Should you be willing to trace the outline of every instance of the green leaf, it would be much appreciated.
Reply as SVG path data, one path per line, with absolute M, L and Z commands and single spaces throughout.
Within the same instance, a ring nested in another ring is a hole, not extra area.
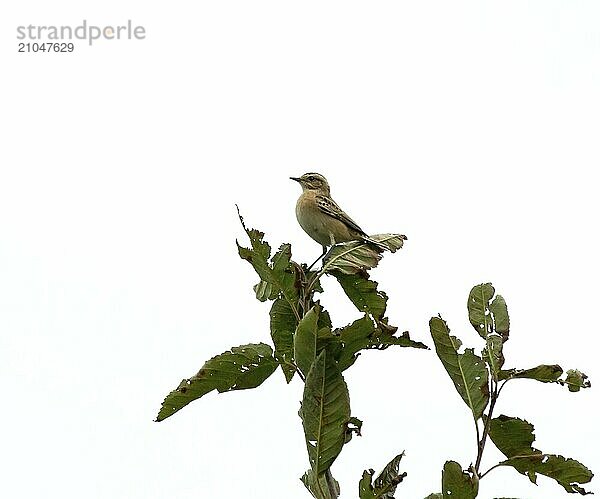
M 561 378 L 563 371 L 562 367 L 558 365 L 540 365 L 536 367 L 528 369 L 513 369 L 499 371 L 499 380 L 522 379 L 530 379 L 546 383 L 556 383 L 562 385 L 566 385 L 571 392 L 576 392 L 583 388 L 587 388 L 591 387 L 591 383 L 588 378 L 587 375 L 577 370 L 568 370 L 565 379 Z
M 504 357 L 502 351 L 504 342 L 508 340 L 509 330 L 509 318 L 505 300 L 499 295 L 490 303 L 495 291 L 491 283 L 475 285 L 470 292 L 467 305 L 470 322 L 475 329 L 486 341 L 486 346 L 481 354 L 490 368 L 495 379 L 504 364 Z
M 458 392 L 471 410 L 475 420 L 480 418 L 489 401 L 488 372 L 482 359 L 474 354 L 473 349 L 466 349 L 464 353 L 458 353 L 461 343 L 459 339 L 451 335 L 446 322 L 439 317 L 433 317 L 429 323 L 437 354 L 453 382 Z
M 339 331 L 339 336 L 342 346 L 338 359 L 339 370 L 343 371 L 352 365 L 358 357 L 358 352 L 368 346 L 370 336 L 375 330 L 375 326 L 371 318 L 367 314 Z
M 329 472 L 316 476 L 310 468 L 301 478 L 301 480 L 305 486 L 313 496 L 318 499 L 335 499 L 339 497 L 340 491 L 339 483 L 333 478 Z
M 255 229 L 247 229 L 238 209 L 238 214 L 243 227 L 250 240 L 251 248 L 242 247 L 236 240 L 239 256 L 251 263 L 261 280 L 254 288 L 257 298 L 262 301 L 275 299 L 281 293 L 289 303 L 292 308 L 296 309 L 298 298 L 298 290 L 296 285 L 298 278 L 295 266 L 291 260 L 291 244 L 282 244 L 269 263 L 271 251 L 270 245 L 264 239 L 264 233 Z
M 279 296 L 279 288 L 271 283 L 262 280 L 252 287 L 255 293 L 257 299 L 262 302 L 269 300 L 273 300 Z
M 399 464 L 405 453 L 401 453 L 393 458 L 385 467 L 373 482 L 374 469 L 365 470 L 359 483 L 359 499 L 394 499 L 394 495 L 398 484 L 401 483 L 407 474 L 405 473 L 399 473 Z
M 579 485 L 587 483 L 592 479 L 593 475 L 591 471 L 581 463 L 576 460 L 557 455 L 546 454 L 532 447 L 535 438 L 533 425 L 524 420 L 503 415 L 491 420 L 489 435 L 491 439 L 498 448 L 508 459 L 498 464 L 513 467 L 520 473 L 527 476 L 535 484 L 537 479 L 537 473 L 556 480 L 567 492 L 585 495 L 589 493 Z
M 491 283 L 487 283 L 474 286 L 469 294 L 467 307 L 470 322 L 481 337 L 486 338 L 487 335 L 493 332 L 493 323 L 489 308 L 489 302 L 494 295 L 495 291 Z
M 495 331 L 502 336 L 504 342 L 508 340 L 510 323 L 506 302 L 501 295 L 497 295 L 491 303 L 490 308 L 494 321 Z
M 362 276 L 357 274 L 348 275 L 338 272 L 333 273 L 348 297 L 357 308 L 361 312 L 370 314 L 374 319 L 379 320 L 384 317 L 388 296 L 383 292 L 377 290 L 377 282 L 369 280 Z
M 387 323 L 379 321 L 377 325 L 378 327 L 370 338 L 369 342 L 366 347 L 366 349 L 373 349 L 384 350 L 391 346 L 411 347 L 421 349 L 429 349 L 429 347 L 421 342 L 416 341 L 411 339 L 408 331 L 404 331 L 399 337 L 395 335 L 397 328 L 388 326 Z
M 319 305 L 319 314 L 317 323 L 319 330 L 325 328 L 332 329 L 332 323 L 330 315 L 327 310 L 322 307 L 318 301 L 313 305 Z
M 337 357 L 339 368 L 343 371 L 354 364 L 361 350 L 375 349 L 382 350 L 386 349 L 391 346 L 411 347 L 425 349 L 429 348 L 422 343 L 412 340 L 408 332 L 404 332 L 401 336 L 395 336 L 395 332 L 398 328 L 384 327 L 385 323 L 379 322 L 376 326 L 371 318 L 366 315 L 343 328 L 336 331 L 339 335 L 339 340 L 341 344 L 341 348 Z
M 298 324 L 295 315 L 288 302 L 284 298 L 279 298 L 274 301 L 270 311 L 270 326 L 271 336 L 275 348 L 274 357 L 280 364 L 282 370 L 288 383 L 290 382 L 295 372 L 294 357 L 294 334 Z
M 478 480 L 469 473 L 462 470 L 461 466 L 456 461 L 447 461 L 444 466 L 442 474 L 442 497 L 465 499 L 475 499 L 478 493 Z
M 566 384 L 570 392 L 578 392 L 582 388 L 587 388 L 591 387 L 591 383 L 588 379 L 588 376 L 581 372 L 577 370 L 568 370 L 566 380 L 561 382 L 561 384 Z
M 319 315 L 319 306 L 315 304 L 306 314 L 298 324 L 294 338 L 294 356 L 298 367 L 306 377 L 316 357 L 317 353 L 317 340 L 318 328 L 317 324 Z
M 345 433 L 345 444 L 350 442 L 354 434 L 361 437 L 361 432 L 363 421 L 355 417 L 351 417 L 346 424 Z
M 324 259 L 323 262 L 322 272 L 330 273 L 337 271 L 347 274 L 358 274 L 365 275 L 366 271 L 375 267 L 382 258 L 380 249 L 368 242 L 358 241 L 352 241 L 333 246 Z M 403 246 L 406 236 L 397 234 L 382 234 L 369 237 L 386 247 L 389 251 L 394 252 Z
M 558 365 L 540 365 L 536 367 L 528 369 L 512 369 L 500 371 L 498 377 L 500 380 L 509 379 L 516 379 L 518 378 L 531 379 L 546 383 L 549 382 L 557 382 L 560 377 L 563 373 L 563 369 Z
M 309 459 L 313 472 L 317 475 L 324 473 L 329 468 L 340 452 L 345 441 L 346 425 L 350 418 L 350 406 L 348 389 L 332 355 L 323 350 L 316 359 L 306 379 L 300 414 L 303 424 Z
M 509 458 L 518 455 L 528 455 L 538 451 L 534 451 L 532 445 L 535 440 L 533 425 L 522 419 L 509 417 L 501 414 L 500 416 L 492 419 L 490 423 L 490 429 L 489 433 L 490 437 L 499 450 Z
M 443 494 L 441 493 L 433 493 L 429 495 L 424 499 L 443 499 Z
M 406 235 L 385 233 L 386 234 L 377 234 L 369 236 L 369 240 L 375 241 L 386 248 L 386 250 L 392 252 L 390 253 L 395 253 L 398 249 L 402 248 L 404 243 L 407 239 Z
M 492 373 L 493 373 L 497 376 L 500 372 L 505 360 L 503 353 L 503 340 L 499 335 L 491 334 L 486 339 L 486 346 L 482 351 L 482 356 L 486 361 L 490 367 Z
M 278 364 L 273 357 L 271 347 L 262 343 L 257 344 L 250 344 L 234 347 L 230 350 L 214 357 L 206 362 L 197 374 L 189 379 L 184 379 L 175 390 L 168 394 L 163 402 L 156 421 L 161 421 L 169 417 L 194 400 L 199 398 L 214 390 L 220 393 L 235 390 L 240 390 L 257 387 L 265 381 L 275 370 Z

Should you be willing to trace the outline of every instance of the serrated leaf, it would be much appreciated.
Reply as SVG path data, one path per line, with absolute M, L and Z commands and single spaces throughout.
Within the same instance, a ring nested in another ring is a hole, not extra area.
M 381 245 L 385 247 L 388 252 L 395 253 L 399 249 L 403 247 L 404 241 L 407 241 L 407 236 L 400 234 L 396 234 L 387 233 L 383 234 L 377 234 L 369 236 L 370 240 L 376 241 Z
M 163 402 L 156 421 L 161 421 L 172 415 L 191 402 L 214 390 L 221 392 L 254 388 L 263 383 L 274 371 L 278 364 L 273 357 L 271 347 L 262 343 L 257 344 L 250 344 L 234 347 L 230 350 L 214 357 L 206 362 L 196 375 L 188 379 L 184 379 L 175 390 L 168 395 Z
M 346 294 L 359 311 L 370 314 L 374 319 L 379 320 L 384 317 L 388 296 L 383 292 L 377 290 L 378 283 L 357 274 L 350 275 L 339 272 L 332 273 L 340 284 Z
M 301 478 L 301 480 L 305 486 L 313 496 L 318 499 L 335 499 L 339 497 L 340 491 L 339 483 L 329 474 L 322 474 L 317 477 L 312 470 L 308 470 Z
M 342 347 L 338 359 L 339 370 L 343 371 L 352 365 L 358 357 L 358 352 L 366 347 L 369 342 L 369 337 L 375 330 L 375 326 L 371 318 L 367 314 L 339 331 L 339 336 Z
M 433 317 L 430 321 L 430 331 L 435 344 L 436 352 L 462 398 L 471 410 L 475 420 L 480 418 L 489 401 L 488 372 L 482 359 L 474 354 L 473 349 L 468 349 L 463 353 L 458 353 L 461 343 L 459 339 L 451 335 L 446 322 L 438 317 Z
M 528 455 L 534 452 L 532 445 L 535 440 L 533 425 L 522 419 L 509 417 L 501 414 L 500 416 L 492 419 L 490 423 L 490 429 L 489 433 L 490 437 L 499 450 L 509 458 L 518 455 Z
M 318 301 L 314 304 L 319 306 L 319 312 L 317 325 L 318 325 L 319 330 L 325 328 L 332 329 L 332 323 L 330 315 L 328 311 L 322 307 Z
M 444 466 L 442 474 L 442 497 L 464 499 L 475 499 L 478 493 L 478 483 L 477 479 L 467 472 L 462 470 L 461 466 L 456 461 L 447 461 Z
M 394 495 L 398 484 L 406 477 L 407 473 L 399 473 L 399 464 L 405 453 L 401 453 L 393 458 L 384 468 L 373 482 L 374 471 L 372 469 L 364 471 L 361 479 L 359 483 L 359 499 L 394 499 Z
M 319 310 L 319 306 L 315 305 L 309 310 L 298 324 L 294 338 L 294 356 L 296 364 L 302 373 L 307 376 L 317 355 L 317 343 Z
M 350 418 L 350 406 L 348 390 L 345 382 L 332 355 L 323 350 L 314 362 L 306 379 L 300 413 L 304 429 L 306 443 L 312 470 L 317 475 L 324 473 L 329 468 L 340 452 L 345 441 L 346 425 Z
M 271 247 L 264 239 L 264 233 L 255 229 L 247 229 L 241 216 L 237 211 L 243 227 L 250 240 L 251 248 L 242 247 L 236 240 L 239 256 L 251 263 L 261 280 L 254 288 L 257 298 L 262 301 L 275 299 L 281 293 L 289 303 L 291 307 L 296 307 L 298 299 L 298 290 L 296 286 L 297 276 L 295 267 L 291 260 L 291 244 L 282 244 L 279 249 L 270 260 Z
M 337 356 L 339 368 L 343 371 L 354 364 L 361 350 L 365 350 L 374 349 L 383 350 L 391 346 L 414 347 L 412 348 L 429 349 L 423 343 L 412 340 L 408 332 L 404 332 L 398 337 L 394 333 L 398 328 L 382 328 L 381 326 L 386 324 L 380 322 L 376 325 L 368 315 L 366 315 L 347 326 L 337 331 L 341 345 L 341 348 Z
M 557 455 L 546 454 L 532 447 L 535 438 L 533 425 L 522 419 L 502 415 L 491 420 L 489 435 L 493 442 L 508 459 L 498 464 L 514 467 L 519 473 L 527 476 L 532 482 L 536 484 L 537 474 L 541 474 L 557 481 L 567 492 L 585 495 L 589 493 L 579 485 L 589 482 L 593 476 L 592 472 L 581 463 L 576 460 Z
M 298 323 L 294 314 L 288 302 L 284 298 L 279 298 L 274 301 L 270 311 L 270 328 L 271 336 L 275 348 L 274 357 L 280 364 L 282 370 L 288 383 L 290 382 L 295 372 L 294 359 L 294 334 Z
M 337 271 L 346 274 L 358 274 L 365 275 L 366 271 L 375 267 L 382 258 L 381 249 L 368 242 L 356 241 L 353 241 L 333 246 L 324 259 L 322 271 L 329 273 Z M 380 234 L 371 236 L 370 239 L 374 240 L 386 247 L 389 251 L 394 252 L 403 246 L 406 236 L 395 234 Z
M 366 347 L 366 349 L 373 349 L 384 350 L 391 346 L 411 347 L 421 349 L 429 349 L 429 347 L 423 343 L 411 339 L 408 331 L 404 331 L 400 336 L 396 336 L 397 327 L 391 328 L 384 322 L 379 321 L 377 324 L 378 327 L 370 338 L 369 342 Z

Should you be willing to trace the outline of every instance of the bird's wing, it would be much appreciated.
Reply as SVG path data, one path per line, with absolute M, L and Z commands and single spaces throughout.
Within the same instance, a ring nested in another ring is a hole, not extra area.
M 339 207 L 335 201 L 328 197 L 320 195 L 316 195 L 316 202 L 320 211 L 336 219 L 341 221 L 350 228 L 366 236 L 366 233 L 361 229 L 359 225 L 355 222 Z

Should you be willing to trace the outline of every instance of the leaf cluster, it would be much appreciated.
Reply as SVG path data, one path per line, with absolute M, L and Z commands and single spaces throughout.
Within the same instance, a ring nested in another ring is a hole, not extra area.
M 589 482 L 593 476 L 590 470 L 578 461 L 558 455 L 544 453 L 531 446 L 534 441 L 533 425 L 521 419 L 504 415 L 493 417 L 495 405 L 504 386 L 511 380 L 528 379 L 546 383 L 554 383 L 567 386 L 572 393 L 591 386 L 586 375 L 577 370 L 569 370 L 563 377 L 563 369 L 558 365 L 543 364 L 532 368 L 517 368 L 503 369 L 505 361 L 503 350 L 504 344 L 509 340 L 510 322 L 507 306 L 503 296 L 495 294 L 495 290 L 491 283 L 484 283 L 473 287 L 468 297 L 467 306 L 469 321 L 485 344 L 478 355 L 473 348 L 461 349 L 462 343 L 459 338 L 451 334 L 448 325 L 440 316 L 430 318 L 430 330 L 438 356 L 459 394 L 468 407 L 472 415 L 477 435 L 477 453 L 475 461 L 465 471 L 456 461 L 447 461 L 442 472 L 442 493 L 430 497 L 448 497 L 473 498 L 477 496 L 480 479 L 499 466 L 510 466 L 536 483 L 538 474 L 552 478 L 569 493 L 589 494 L 581 485 Z M 484 472 L 480 471 L 482 457 L 488 437 L 507 458 Z
M 398 328 L 390 325 L 386 313 L 388 297 L 369 276 L 368 271 L 379 263 L 383 246 L 393 253 L 402 247 L 405 237 L 396 233 L 371 236 L 379 245 L 357 241 L 334 246 L 327 254 L 319 271 L 310 271 L 307 266 L 293 261 L 290 244 L 282 244 L 274 254 L 262 231 L 247 228 L 241 216 L 240 220 L 249 241 L 248 247 L 236 241 L 239 256 L 251 264 L 260 279 L 252 288 L 259 302 L 271 301 L 270 316 L 270 334 L 273 346 L 261 343 L 235 347 L 207 361 L 196 375 L 183 381 L 166 397 L 156 420 L 162 421 L 195 400 L 214 390 L 222 392 L 258 387 L 279 367 L 288 384 L 297 374 L 304 384 L 300 413 L 303 426 L 310 468 L 300 479 L 315 498 L 338 498 L 339 486 L 329 470 L 343 448 L 354 435 L 360 435 L 362 422 L 351 415 L 349 392 L 342 373 L 353 365 L 362 351 L 371 349 L 382 350 L 392 346 L 428 349 L 426 345 L 410 338 L 408 331 L 397 335 Z M 343 328 L 333 329 L 329 315 L 314 297 L 322 291 L 320 280 L 325 275 L 335 278 L 343 291 L 362 316 Z M 393 459 L 375 481 L 371 483 L 372 472 L 366 471 L 361 482 L 361 498 L 392 498 L 396 486 L 403 477 L 397 470 L 401 455 Z
M 241 216 L 240 221 L 250 244 L 246 246 L 236 241 L 239 256 L 251 264 L 260 280 L 253 286 L 255 297 L 262 302 L 270 301 L 270 335 L 272 346 L 262 342 L 237 346 L 208 360 L 194 376 L 183 380 L 164 400 L 156 419 L 161 422 L 192 402 L 213 391 L 221 393 L 258 387 L 280 367 L 287 384 L 295 378 L 303 382 L 303 393 L 299 412 L 304 432 L 309 468 L 300 480 L 316 499 L 336 499 L 340 493 L 339 483 L 332 477 L 331 468 L 344 446 L 356 435 L 361 435 L 362 421 L 352 416 L 349 393 L 343 374 L 365 350 L 383 350 L 393 346 L 427 349 L 426 345 L 411 338 L 408 331 L 398 335 L 398 328 L 390 324 L 386 314 L 388 296 L 367 273 L 380 262 L 383 248 L 393 253 L 402 247 L 407 237 L 397 234 L 383 234 L 369 237 L 378 243 L 355 241 L 334 246 L 323 259 L 321 270 L 315 271 L 294 261 L 290 244 L 282 244 L 274 253 L 260 230 L 247 228 Z M 441 480 L 442 492 L 431 494 L 427 499 L 455 498 L 468 499 L 477 497 L 480 480 L 497 467 L 509 466 L 536 484 L 538 474 L 553 479 L 569 493 L 589 494 L 582 486 L 592 479 L 593 473 L 579 461 L 559 455 L 544 453 L 533 446 L 535 439 L 533 425 L 519 417 L 493 415 L 497 401 L 507 383 L 525 379 L 566 386 L 571 393 L 590 387 L 590 382 L 585 374 L 575 369 L 565 371 L 557 364 L 543 364 L 528 368 L 505 368 L 504 344 L 509 340 L 511 325 L 506 302 L 489 282 L 472 287 L 467 300 L 468 319 L 482 343 L 481 349 L 463 348 L 462 340 L 455 336 L 441 316 L 431 318 L 429 326 L 436 352 L 454 387 L 468 408 L 475 426 L 477 445 L 474 461 L 466 468 L 451 459 L 444 464 Z M 404 453 L 394 457 L 376 477 L 373 469 L 365 470 L 358 484 L 359 499 L 393 499 L 397 487 L 407 475 L 398 470 Z M 323 291 L 319 281 L 326 275 L 334 278 L 361 316 L 342 328 L 333 329 L 329 314 L 314 297 Z M 480 470 L 483 453 L 489 439 L 507 458 L 485 471 Z

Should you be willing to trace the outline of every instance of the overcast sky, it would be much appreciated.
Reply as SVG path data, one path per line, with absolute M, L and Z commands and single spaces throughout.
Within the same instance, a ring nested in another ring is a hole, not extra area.
M 409 237 L 403 250 L 386 257 L 372 275 L 389 295 L 389 320 L 429 346 L 428 318 L 440 312 L 463 342 L 480 350 L 481 341 L 467 321 L 466 298 L 473 284 L 491 281 L 508 302 L 512 334 L 505 348 L 507 368 L 552 363 L 585 371 L 597 386 L 575 395 L 560 386 L 518 381 L 504 390 L 496 412 L 525 418 L 536 426 L 536 448 L 578 459 L 598 473 L 600 469 L 598 371 L 598 170 L 600 163 L 600 6 L 597 2 L 517 1 L 491 2 L 180 1 L 176 3 L 108 0 L 91 4 L 78 1 L 21 1 L 1 16 L 3 75 L 0 85 L 0 370 L 3 497 L 79 499 L 308 498 L 299 478 L 309 467 L 298 410 L 303 386 L 297 378 L 288 386 L 278 371 L 258 389 L 204 397 L 162 423 L 153 422 L 164 396 L 213 356 L 239 344 L 269 341 L 268 306 L 254 299 L 255 274 L 237 255 L 234 239 L 245 240 L 233 204 L 238 203 L 248 225 L 262 229 L 273 247 L 289 241 L 296 261 L 311 262 L 321 250 L 297 225 L 293 209 L 301 189 L 287 177 L 318 170 L 330 179 L 333 197 L 368 233 L 401 232 Z M 475 458 L 475 438 L 469 413 L 433 351 L 392 348 L 384 352 L 366 352 L 346 374 L 353 414 L 364 421 L 363 436 L 346 445 L 333 468 L 344 499 L 357 498 L 357 483 L 364 468 L 379 469 L 401 450 L 407 451 L 400 469 L 409 473 L 397 496 L 417 499 L 441 490 L 441 467 L 450 458 L 467 467 Z M 132 22 L 145 28 L 144 40 L 76 40 L 74 53 L 18 53 L 17 25 L 81 25 L 83 19 L 98 27 Z M 540 476 L 537 487 L 509 468 L 495 470 L 480 482 L 480 497 L 561 498 L 567 494 L 552 480 Z M 338 327 L 360 317 L 334 282 L 326 278 L 322 300 Z M 502 458 L 490 443 L 484 459 L 484 470 Z

